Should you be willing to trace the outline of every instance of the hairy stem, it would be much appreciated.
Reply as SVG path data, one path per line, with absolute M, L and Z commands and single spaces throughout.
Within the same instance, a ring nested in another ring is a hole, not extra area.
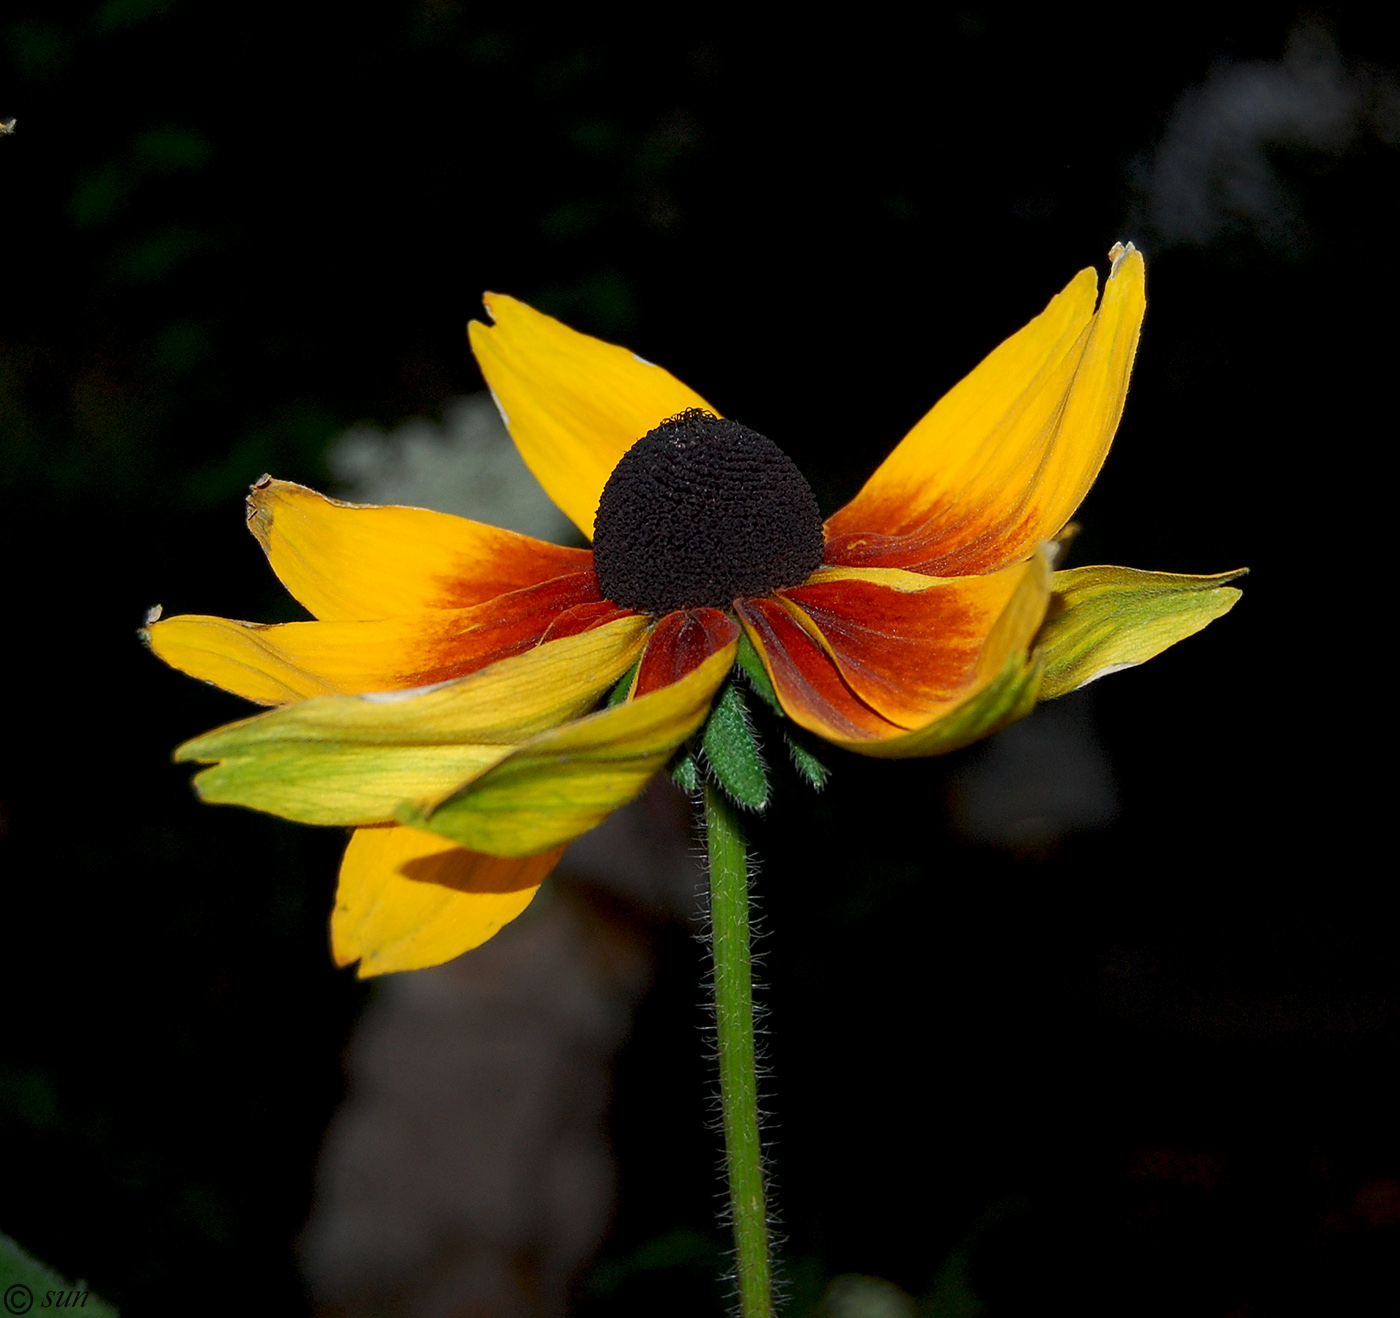
M 769 1238 L 758 1114 L 749 922 L 748 872 L 745 840 L 736 810 L 714 782 L 706 782 L 704 798 L 710 882 L 713 977 L 719 1069 L 730 1208 L 737 1255 L 737 1285 L 741 1318 L 771 1318 L 774 1312 Z

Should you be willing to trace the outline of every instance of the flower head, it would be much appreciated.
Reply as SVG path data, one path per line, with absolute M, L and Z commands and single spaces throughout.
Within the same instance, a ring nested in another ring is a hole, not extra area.
M 335 957 L 366 974 L 438 963 L 482 942 L 523 909 L 566 845 L 634 796 L 700 732 L 738 662 L 781 713 L 808 732 L 861 754 L 896 757 L 941 753 L 981 736 L 1105 671 L 1143 661 L 1225 612 L 1239 595 L 1223 581 L 1098 567 L 1052 574 L 1051 548 L 1098 473 L 1120 418 L 1145 303 L 1141 254 L 1118 246 L 1101 302 L 1095 272 L 1085 269 L 1028 325 L 1001 345 L 915 425 L 851 502 L 823 523 L 804 477 L 775 443 L 723 415 L 670 374 L 626 350 L 580 334 L 508 297 L 486 296 L 493 324 L 471 324 L 472 347 L 518 449 L 545 489 L 594 546 L 573 550 L 423 509 L 349 505 L 265 476 L 251 490 L 248 519 L 275 572 L 315 620 L 270 626 L 193 615 L 151 621 L 144 636 L 171 665 L 274 709 L 186 743 L 176 757 L 213 764 L 195 778 L 204 799 L 251 806 L 305 822 L 353 827 L 332 922 Z

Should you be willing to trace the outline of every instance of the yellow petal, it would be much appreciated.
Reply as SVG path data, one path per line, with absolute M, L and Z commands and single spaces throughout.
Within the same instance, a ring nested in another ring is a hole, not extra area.
M 715 694 L 735 660 L 736 642 L 713 654 L 690 673 L 673 684 L 534 738 L 475 782 L 431 811 L 402 809 L 399 822 L 434 831 L 464 846 L 498 855 L 528 855 L 577 837 L 641 793 L 650 779 L 703 722 Z
M 592 571 L 576 572 L 468 608 L 425 610 L 405 616 L 357 621 L 318 621 L 281 624 L 258 624 L 201 615 L 179 615 L 152 623 L 141 633 L 154 652 L 173 667 L 258 703 L 276 704 L 323 695 L 399 690 L 455 679 L 534 646 L 562 613 L 574 607 L 591 605 L 599 599 Z
M 1054 573 L 1052 610 L 1035 643 L 1045 668 L 1041 699 L 1061 696 L 1101 676 L 1143 663 L 1227 613 L 1241 597 L 1241 591 L 1225 584 L 1243 575 L 1244 569 L 1210 576 L 1186 576 L 1107 566 L 1090 566 Z
M 402 801 L 435 803 L 511 753 L 516 745 L 585 711 L 631 666 L 641 652 L 650 620 L 634 616 L 555 641 L 428 692 L 361 697 L 332 696 L 306 700 L 220 728 L 177 749 L 176 760 L 219 763 L 195 777 L 195 786 L 205 801 L 242 805 L 312 824 L 363 825 L 391 820 Z
M 904 554 L 899 563 L 940 577 L 990 572 L 1026 557 L 1034 546 L 1053 537 L 1078 507 L 1102 465 L 1120 418 L 1145 305 L 1142 255 L 1130 246 L 1113 249 L 1114 262 L 1098 312 L 1093 312 L 1097 282 L 1093 269 L 1083 270 L 1034 321 L 1000 346 L 934 406 L 874 474 L 854 500 L 828 521 L 829 538 L 853 537 L 858 551 L 862 536 L 912 536 L 918 540 L 919 554 Z M 834 561 L 858 562 L 860 557 L 838 545 Z
M 340 966 L 359 960 L 359 977 L 438 965 L 486 941 L 525 909 L 562 854 L 562 847 L 532 857 L 502 858 L 464 850 L 433 834 L 392 825 L 356 830 L 342 862 L 331 928 L 333 955 Z
M 264 476 L 248 497 L 248 522 L 283 585 L 317 618 L 328 620 L 376 619 L 427 610 L 466 607 L 591 565 L 586 551 L 568 549 L 451 515 L 410 507 L 358 505 L 334 500 L 302 486 Z
M 174 668 L 259 704 L 277 705 L 334 692 L 337 687 L 290 661 L 278 639 L 281 628 L 202 615 L 179 615 L 149 624 L 140 634 L 156 655 Z
M 584 335 L 512 298 L 488 292 L 483 301 L 495 324 L 469 324 L 472 349 L 522 458 L 558 506 L 590 540 L 601 491 L 618 462 L 633 444 L 667 418 L 693 407 L 714 411 L 704 399 L 665 371 L 624 348 Z

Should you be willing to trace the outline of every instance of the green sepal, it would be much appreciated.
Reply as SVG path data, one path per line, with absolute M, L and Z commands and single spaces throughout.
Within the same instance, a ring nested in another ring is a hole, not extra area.
M 671 771 L 672 779 L 682 791 L 691 796 L 697 795 L 701 787 L 701 779 L 699 767 L 694 754 L 688 750 L 676 761 Z
M 794 767 L 801 778 L 816 792 L 822 791 L 830 777 L 830 770 L 793 736 L 785 731 L 784 735 Z
M 765 763 L 759 750 L 745 702 L 738 686 L 731 680 L 726 683 L 714 704 L 703 732 L 703 748 L 709 770 L 726 793 L 739 805 L 754 810 L 764 810 L 770 797 Z
M 760 697 L 778 717 L 786 722 L 787 716 L 778 698 L 770 676 L 760 656 L 746 632 L 741 632 L 738 644 L 737 661 L 754 693 Z M 789 749 L 792 761 L 800 777 L 815 791 L 822 791 L 831 773 L 791 732 L 784 730 L 784 737 Z
M 613 708 L 625 701 L 631 693 L 641 662 L 641 656 L 637 660 L 611 690 L 604 704 L 604 708 Z
M 1060 697 L 1105 674 L 1140 664 L 1207 626 L 1234 606 L 1242 592 L 1225 584 L 1243 575 L 1246 569 L 1209 576 L 1194 576 L 1149 572 L 1113 566 L 1089 566 L 1053 573 L 1051 610 L 1036 639 L 1035 652 L 1044 665 L 1040 699 Z
M 393 816 L 399 823 L 439 834 L 466 849 L 500 857 L 534 856 L 571 840 L 601 823 L 609 814 L 639 796 L 653 777 L 667 767 L 700 730 L 734 662 L 728 647 L 706 658 L 692 672 L 663 688 L 543 731 L 508 751 L 493 767 L 444 799 L 405 798 Z
M 737 651 L 737 660 L 754 692 L 780 717 L 786 717 L 766 668 L 746 632 L 741 631 Z

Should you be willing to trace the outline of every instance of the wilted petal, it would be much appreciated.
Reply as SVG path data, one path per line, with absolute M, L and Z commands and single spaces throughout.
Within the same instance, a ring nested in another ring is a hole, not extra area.
M 1008 656 L 1001 670 L 964 702 L 925 727 L 902 733 L 886 740 L 862 745 L 844 743 L 848 748 L 870 756 L 884 758 L 911 758 L 945 754 L 988 736 L 1030 713 L 1038 698 L 1041 671 L 1038 663 L 1024 649 Z
M 699 395 L 665 371 L 624 348 L 584 335 L 512 298 L 488 292 L 483 301 L 495 324 L 469 323 L 471 346 L 523 459 L 559 508 L 591 539 L 597 506 L 603 489 L 617 463 L 632 445 L 664 420 L 692 407 L 714 411 Z
M 503 858 L 467 851 L 434 834 L 394 825 L 358 829 L 352 836 L 342 863 L 331 925 L 333 955 L 340 966 L 359 960 L 358 975 L 362 977 L 441 964 L 486 941 L 527 907 L 538 887 L 557 864 L 563 847 L 533 857 Z
M 401 809 L 400 822 L 437 832 L 460 845 L 498 855 L 527 855 L 564 843 L 598 825 L 605 817 L 640 794 L 650 779 L 703 723 L 715 693 L 732 666 L 738 645 L 732 642 L 675 683 L 540 735 L 434 810 Z
M 892 570 L 822 570 L 806 585 L 782 591 L 776 599 L 741 601 L 737 607 L 786 712 L 799 724 L 831 741 L 868 754 L 886 756 L 935 753 L 924 745 L 945 749 L 938 736 L 911 737 L 959 711 L 999 678 L 1013 659 L 1024 668 L 1026 651 L 1043 617 L 1049 597 L 1049 569 L 1042 553 L 992 576 L 939 580 Z
M 1000 668 L 1010 652 L 1025 648 L 1043 619 L 1048 600 L 1048 566 L 1040 556 L 987 576 L 938 579 L 896 570 L 827 569 L 816 574 L 809 583 L 782 591 L 781 596 L 801 610 L 800 622 L 820 639 L 852 692 L 890 722 L 906 729 L 921 727 L 941 717 Z
M 302 701 L 216 730 L 178 748 L 176 760 L 219 763 L 195 777 L 195 786 L 206 801 L 242 805 L 311 824 L 362 825 L 389 821 L 403 801 L 433 803 L 452 793 L 535 735 L 583 713 L 632 665 L 642 648 L 650 620 L 634 616 L 552 642 L 426 693 L 391 696 L 334 696 Z
M 872 743 L 898 734 L 902 730 L 857 698 L 842 678 L 829 653 L 795 607 L 776 597 L 737 600 L 735 607 L 749 637 L 764 664 L 783 709 L 796 723 L 826 739 L 842 743 Z
M 1149 572 L 1113 566 L 1090 566 L 1054 573 L 1052 607 L 1035 645 L 1044 666 L 1041 699 L 1061 696 L 1105 674 L 1143 663 L 1227 613 L 1239 599 L 1242 592 L 1225 584 L 1244 575 L 1245 569 L 1209 576 L 1195 576 Z

